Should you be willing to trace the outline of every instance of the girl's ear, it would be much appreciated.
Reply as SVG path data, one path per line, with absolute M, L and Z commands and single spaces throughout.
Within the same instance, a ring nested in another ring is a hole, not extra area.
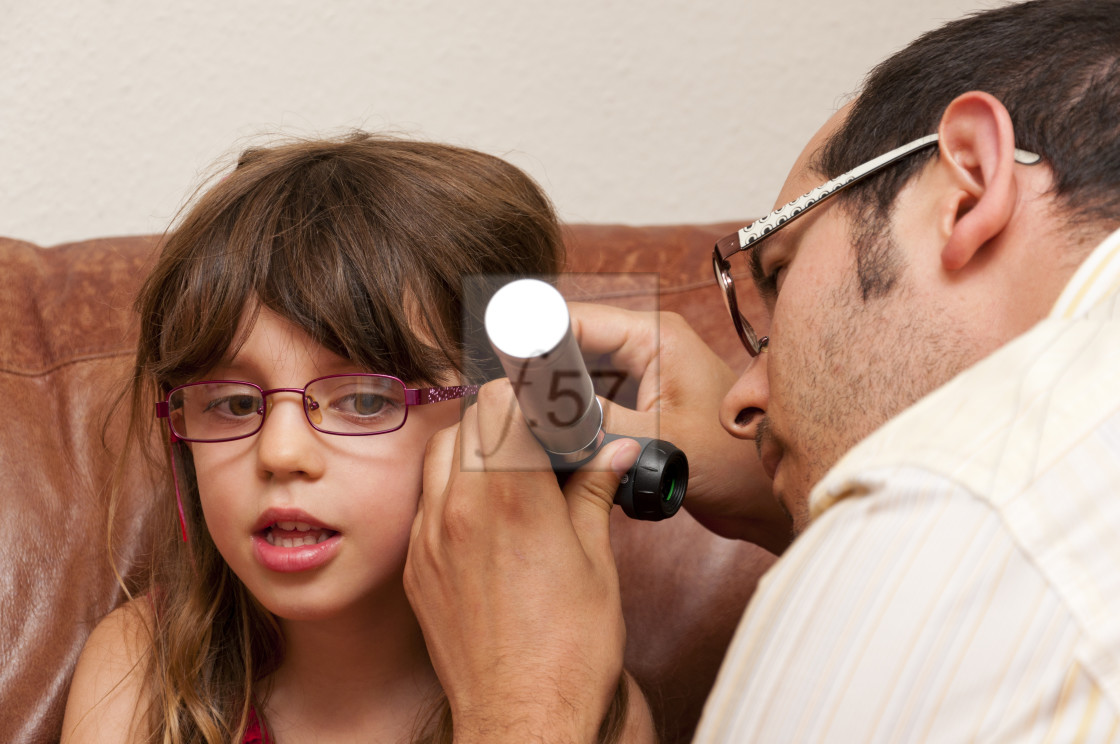
M 956 271 L 967 265 L 976 255 L 982 246 L 1001 232 L 1011 219 L 1017 202 L 1018 192 L 1014 169 L 1015 137 L 1010 115 L 999 100 L 982 91 L 972 91 L 955 98 L 944 112 L 939 127 L 939 167 L 946 169 L 951 188 L 943 203 L 943 229 L 947 237 L 941 253 L 942 266 L 948 271 Z

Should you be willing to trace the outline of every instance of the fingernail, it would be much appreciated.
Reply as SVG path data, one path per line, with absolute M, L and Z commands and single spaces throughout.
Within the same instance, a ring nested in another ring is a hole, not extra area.
M 640 445 L 634 440 L 627 439 L 622 441 L 622 444 L 618 445 L 616 452 L 613 454 L 610 465 L 612 471 L 620 477 L 628 473 L 631 468 L 637 460 L 641 451 Z

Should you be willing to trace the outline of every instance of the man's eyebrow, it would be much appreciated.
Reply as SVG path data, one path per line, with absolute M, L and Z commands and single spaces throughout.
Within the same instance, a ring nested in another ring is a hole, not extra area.
M 749 254 L 749 263 L 752 279 L 757 287 L 761 288 L 761 284 L 765 278 L 762 266 L 761 250 L 763 246 L 761 242 L 751 247 Z
M 764 271 L 762 263 L 763 258 L 762 254 L 768 241 L 761 240 L 749 249 L 748 262 L 751 274 L 751 278 L 758 292 L 763 296 L 767 296 L 773 289 Z
M 766 275 L 762 267 L 764 246 L 773 241 L 773 236 L 767 235 L 750 247 L 748 260 L 752 280 L 761 295 L 765 297 L 774 294 L 775 288 L 771 279 Z M 798 177 L 802 174 L 821 175 L 818 166 L 821 155 L 821 150 L 819 147 L 810 161 L 799 170 Z M 782 238 L 788 237 L 783 234 Z

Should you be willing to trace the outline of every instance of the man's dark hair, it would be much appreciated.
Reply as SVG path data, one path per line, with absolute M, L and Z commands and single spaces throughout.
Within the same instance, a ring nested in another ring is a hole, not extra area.
M 1010 113 L 1018 147 L 1041 154 L 1054 173 L 1054 193 L 1067 218 L 1078 224 L 1120 224 L 1120 0 L 1035 0 L 985 11 L 956 20 L 922 36 L 869 72 L 847 119 L 815 156 L 813 166 L 829 179 L 904 143 L 936 131 L 941 115 L 954 98 L 970 90 L 986 91 L 1000 100 Z M 911 157 L 839 196 L 860 227 L 855 243 L 868 243 L 859 261 L 865 298 L 887 292 L 896 274 L 888 251 L 872 237 L 887 226 L 891 207 L 900 189 L 937 150 L 931 150 Z

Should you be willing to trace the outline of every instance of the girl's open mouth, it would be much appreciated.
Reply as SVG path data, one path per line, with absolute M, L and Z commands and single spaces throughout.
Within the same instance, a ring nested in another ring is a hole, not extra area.
M 252 535 L 253 549 L 258 561 L 269 570 L 284 573 L 307 571 L 324 566 L 336 555 L 341 545 L 342 537 L 340 531 L 309 521 L 305 515 L 265 515 L 260 524 L 260 528 Z
M 274 523 L 263 530 L 262 536 L 268 544 L 275 547 L 292 548 L 320 544 L 338 533 L 336 531 L 303 522 L 282 521 Z

